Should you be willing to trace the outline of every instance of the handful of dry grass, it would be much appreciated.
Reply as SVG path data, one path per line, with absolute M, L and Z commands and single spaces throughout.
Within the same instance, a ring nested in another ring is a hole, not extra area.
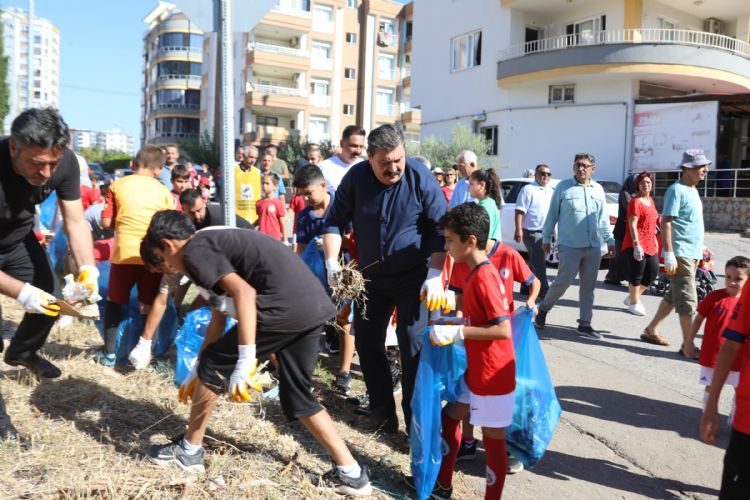
M 361 272 L 357 268 L 356 262 L 352 262 L 342 264 L 341 272 L 337 274 L 337 279 L 331 284 L 332 296 L 335 303 L 339 309 L 348 303 L 356 305 L 357 310 L 363 319 L 366 319 L 367 297 L 365 291 L 366 280 Z

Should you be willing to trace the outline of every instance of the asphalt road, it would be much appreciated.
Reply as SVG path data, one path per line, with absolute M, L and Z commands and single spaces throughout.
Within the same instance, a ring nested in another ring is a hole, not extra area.
M 631 316 L 622 303 L 627 288 L 604 285 L 602 281 L 607 271 L 601 270 L 596 294 L 593 326 L 605 335 L 602 340 L 592 340 L 576 335 L 578 283 L 573 285 L 547 317 L 547 327 L 539 335 L 564 414 L 545 457 L 534 469 L 508 477 L 504 498 L 516 499 L 543 498 L 710 498 L 718 496 L 724 451 L 730 427 L 721 434 L 718 447 L 707 446 L 699 440 L 698 431 L 702 408 L 702 387 L 698 383 L 698 365 L 677 355 L 681 340 L 677 316 L 672 314 L 664 323 L 661 334 L 672 343 L 669 347 L 661 347 L 645 343 L 638 338 L 651 318 L 661 298 L 647 294 L 642 300 L 648 312 L 646 317 Z M 722 288 L 724 263 L 736 254 L 750 256 L 750 241 L 733 234 L 706 234 L 706 243 L 715 253 L 715 270 Z M 475 463 L 459 468 L 465 472 L 458 478 L 481 498 L 484 488 L 484 455 L 480 454 Z M 722 400 L 722 414 L 727 415 L 730 405 L 730 391 L 725 389 Z

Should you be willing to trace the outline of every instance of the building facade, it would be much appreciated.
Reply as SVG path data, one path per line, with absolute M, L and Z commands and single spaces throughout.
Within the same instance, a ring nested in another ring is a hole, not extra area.
M 143 40 L 143 54 L 144 60 L 141 143 L 151 143 L 193 141 L 199 138 L 200 125 L 201 73 L 203 58 L 203 33 L 183 14 L 172 4 L 160 2 L 143 20 L 149 26 Z
M 74 151 L 77 151 L 81 148 L 93 148 L 98 147 L 105 151 L 116 151 L 132 155 L 134 154 L 135 144 L 133 136 L 118 129 L 114 129 L 107 131 L 100 131 L 77 129 L 71 129 L 72 143 Z
M 46 19 L 34 17 L 30 27 L 28 12 L 14 7 L 2 9 L 4 54 L 8 59 L 7 81 L 9 89 L 9 112 L 3 125 L 5 133 L 9 132 L 12 121 L 19 113 L 30 108 L 52 107 L 59 108 L 60 79 L 60 33 L 58 28 Z
M 235 34 L 233 43 L 235 136 L 240 144 L 256 144 L 285 141 L 295 135 L 316 143 L 327 141 L 337 144 L 342 130 L 348 125 L 359 124 L 369 130 L 383 123 L 402 123 L 411 141 L 419 138 L 419 115 L 410 108 L 408 79 L 410 68 L 411 7 L 387 0 L 280 0 L 250 33 Z M 217 37 L 213 34 L 205 38 L 203 54 L 202 95 L 200 115 L 201 129 L 216 137 L 216 113 L 218 106 L 216 63 L 217 57 Z
M 486 135 L 505 176 L 516 176 L 539 163 L 549 163 L 560 177 L 569 176 L 574 153 L 588 150 L 598 157 L 597 179 L 622 180 L 632 163 L 635 103 L 657 98 L 703 94 L 744 94 L 750 92 L 750 3 L 726 0 L 686 2 L 675 0 L 454 0 L 450 2 L 414 0 L 414 53 L 417 63 L 412 74 L 413 104 L 422 110 L 421 134 L 447 137 L 458 122 Z M 740 152 L 737 161 L 747 163 L 748 144 L 745 139 L 744 153 Z

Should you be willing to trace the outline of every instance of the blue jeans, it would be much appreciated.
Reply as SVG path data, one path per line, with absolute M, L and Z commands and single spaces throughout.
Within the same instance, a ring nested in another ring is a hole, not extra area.
M 550 287 L 540 308 L 541 311 L 549 311 L 566 291 L 578 274 L 579 276 L 579 325 L 584 326 L 590 326 L 593 314 L 594 292 L 601 259 L 601 251 L 600 247 L 573 248 L 559 245 L 559 262 L 557 278 Z

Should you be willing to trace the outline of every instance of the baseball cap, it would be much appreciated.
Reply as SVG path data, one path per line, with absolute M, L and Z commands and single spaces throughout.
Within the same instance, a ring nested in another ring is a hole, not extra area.
M 436 167 L 432 169 L 431 172 L 433 175 L 436 174 L 442 174 L 444 173 L 442 169 L 440 167 Z
M 706 158 L 703 150 L 699 149 L 691 149 L 684 152 L 680 166 L 688 168 L 695 168 L 703 166 L 711 165 L 712 162 Z

